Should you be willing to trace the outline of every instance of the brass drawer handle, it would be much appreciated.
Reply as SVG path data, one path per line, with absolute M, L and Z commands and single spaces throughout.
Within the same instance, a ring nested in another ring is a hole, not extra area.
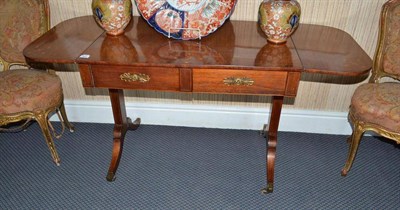
M 150 76 L 146 74 L 137 73 L 133 74 L 129 73 L 124 73 L 120 75 L 120 79 L 123 81 L 128 82 L 134 82 L 139 81 L 137 82 L 145 83 L 150 81 Z
M 249 86 L 253 85 L 255 81 L 253 79 L 245 77 L 239 78 L 241 77 L 228 77 L 224 79 L 223 78 L 223 83 L 226 85 L 230 86 L 234 85 L 239 86 Z

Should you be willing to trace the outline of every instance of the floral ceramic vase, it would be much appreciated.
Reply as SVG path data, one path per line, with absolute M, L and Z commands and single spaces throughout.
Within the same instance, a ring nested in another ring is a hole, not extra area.
M 132 9 L 132 5 L 131 0 L 92 0 L 92 9 L 94 17 L 97 23 L 105 30 L 107 34 L 112 35 L 119 35 L 123 33 L 125 28 L 131 20 L 132 14 L 131 15 Z
M 265 34 L 269 42 L 277 44 L 285 43 L 298 26 L 301 12 L 301 8 L 299 3 L 295 0 L 263 0 L 259 7 L 259 12 L 258 21 L 261 29 Z

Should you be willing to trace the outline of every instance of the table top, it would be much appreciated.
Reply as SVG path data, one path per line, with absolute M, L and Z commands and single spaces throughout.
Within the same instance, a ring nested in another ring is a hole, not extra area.
M 214 33 L 199 40 L 188 41 L 169 39 L 157 32 L 140 17 L 134 17 L 126 29 L 124 35 L 118 36 L 109 36 L 96 24 L 92 16 L 83 16 L 64 21 L 54 27 L 44 35 L 27 46 L 24 50 L 24 55 L 28 63 L 66 63 L 99 64 L 166 67 L 185 68 L 195 68 L 269 70 L 301 71 L 315 73 L 351 76 L 363 75 L 368 73 L 372 64 L 371 59 L 350 35 L 341 30 L 325 26 L 302 24 L 288 41 L 282 45 L 277 45 L 268 43 L 265 36 L 258 26 L 257 22 L 251 21 L 239 21 L 229 20 Z

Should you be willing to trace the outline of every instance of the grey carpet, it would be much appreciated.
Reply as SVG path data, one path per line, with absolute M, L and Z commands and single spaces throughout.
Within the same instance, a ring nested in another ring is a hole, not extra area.
M 400 208 L 400 147 L 388 141 L 373 137 L 365 137 L 361 144 L 354 166 L 347 177 L 340 177 L 340 171 L 345 161 L 347 152 L 346 136 L 281 132 L 279 136 L 275 174 L 275 189 L 273 194 L 262 195 L 259 190 L 265 186 L 265 140 L 255 131 L 158 126 L 142 125 L 138 130 L 127 133 L 124 150 L 116 180 L 111 183 L 105 180 L 111 155 L 113 126 L 109 124 L 75 123 L 76 132 L 65 134 L 56 144 L 61 160 L 61 166 L 57 167 L 52 163 L 49 152 L 37 124 L 31 125 L 27 131 L 16 133 L 0 133 L 0 209 L 393 209 Z

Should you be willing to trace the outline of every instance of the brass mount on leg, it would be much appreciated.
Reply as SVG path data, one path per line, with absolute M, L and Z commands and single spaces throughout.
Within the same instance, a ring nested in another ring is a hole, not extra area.
M 262 188 L 261 191 L 262 194 L 268 194 L 273 192 L 273 183 L 268 183 L 266 188 Z
M 115 181 L 116 178 L 114 173 L 112 172 L 108 172 L 107 177 L 106 176 L 107 181 L 111 182 Z

